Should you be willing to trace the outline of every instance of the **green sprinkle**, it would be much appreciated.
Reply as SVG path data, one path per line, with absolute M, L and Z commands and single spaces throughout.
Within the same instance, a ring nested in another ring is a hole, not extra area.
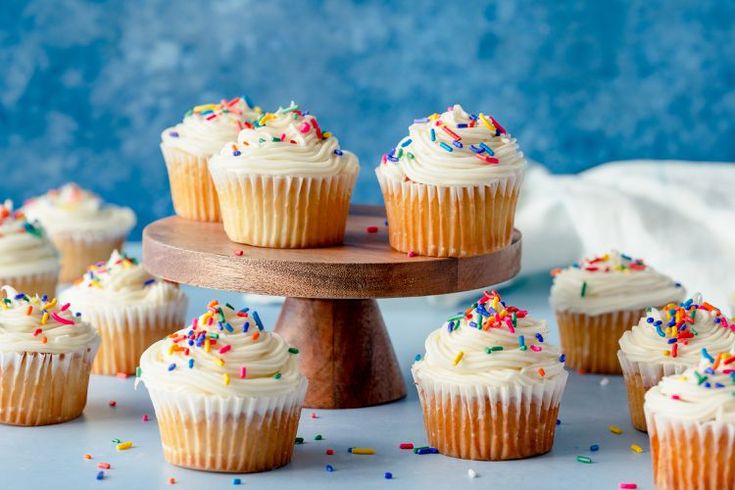
M 299 353 L 299 349 L 294 347 L 290 347 L 288 350 L 289 353 L 293 354 L 297 354 Z
M 586 464 L 590 464 L 592 463 L 592 459 L 591 458 L 586 456 L 578 455 L 576 458 L 577 462 L 583 463 Z
M 115 437 L 112 441 L 113 444 L 118 444 L 122 441 L 120 439 L 116 438 Z
M 141 376 L 142 372 L 142 370 L 140 366 L 137 366 L 136 368 L 135 375 L 138 379 Z
M 234 312 L 235 308 L 229 303 L 225 303 L 225 306 L 231 310 L 233 310 Z
M 315 435 L 314 439 L 317 440 L 323 440 L 323 436 L 320 434 L 316 434 L 318 435 Z
M 406 152 L 406 154 L 408 158 L 409 159 L 413 159 L 415 158 L 413 154 L 414 153 L 409 152 Z
M 485 350 L 486 354 L 491 354 L 493 352 L 491 347 L 486 347 Z
M 304 438 L 302 437 L 296 437 L 295 440 L 295 444 L 303 444 L 304 440 Z
M 525 351 L 529 348 L 525 345 L 523 345 L 518 348 L 522 351 Z
M 512 315 L 512 324 L 515 329 L 517 326 L 517 316 L 516 312 L 513 312 Z
M 220 317 L 220 319 L 223 323 L 226 322 L 226 318 L 224 314 L 223 309 L 220 307 L 218 307 L 218 313 Z
M 580 292 L 581 297 L 585 297 L 587 288 L 587 283 L 583 281 L 581 289 L 581 294 Z
M 490 348 L 494 351 L 500 351 L 504 350 L 503 346 L 494 346 Z
M 695 376 L 696 376 L 698 381 L 698 385 L 702 385 L 703 383 L 707 381 L 708 377 L 702 375 L 696 371 L 694 371 Z
M 430 447 L 428 446 L 424 446 L 420 447 L 416 447 L 413 449 L 413 453 L 416 454 L 421 450 L 423 449 L 427 449 Z
M 274 376 L 275 379 L 281 379 L 282 375 L 281 372 L 277 372 Z
M 396 155 L 396 158 L 401 158 L 403 154 L 403 149 L 399 148 L 399 149 Z

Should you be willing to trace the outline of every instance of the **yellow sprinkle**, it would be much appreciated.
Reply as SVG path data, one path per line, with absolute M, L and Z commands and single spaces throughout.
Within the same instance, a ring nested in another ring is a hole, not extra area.
M 636 444 L 631 444 L 630 449 L 635 452 L 640 454 L 644 452 L 643 448 L 640 445 Z
M 173 354 L 175 350 L 176 344 L 171 344 L 169 347 L 168 351 L 168 355 L 172 355 Z
M 225 365 L 225 361 L 221 358 L 216 358 L 215 361 L 216 364 L 221 367 Z
M 225 385 L 229 385 L 231 380 L 230 376 L 228 373 L 224 373 L 223 376 L 223 380 Z
M 497 128 L 493 125 L 489 119 L 482 113 L 479 113 L 478 115 L 480 119 L 491 131 L 495 132 Z
M 669 350 L 665 350 L 663 351 L 662 352 L 662 353 L 665 357 L 670 356 L 670 352 Z
M 428 117 L 429 120 L 433 121 L 439 118 L 441 114 L 435 113 L 429 116 Z
M 253 107 L 254 111 L 258 113 L 262 113 L 263 111 L 262 107 L 258 106 Z
M 609 431 L 614 434 L 619 435 L 623 433 L 623 430 L 619 427 L 615 425 L 610 425 L 609 427 Z
M 331 137 L 332 135 L 332 133 L 328 131 L 322 133 L 324 138 L 326 139 Z
M 211 343 L 209 337 L 206 337 L 205 340 L 205 352 L 210 352 L 211 350 Z
M 463 351 L 459 351 L 461 352 L 458 352 L 454 359 L 453 364 L 455 366 L 462 360 L 464 356 L 464 352 Z
M 121 451 L 129 449 L 133 447 L 133 442 L 131 441 L 125 441 L 127 442 L 122 442 L 116 445 L 116 450 Z
M 54 298 L 52 300 L 44 305 L 43 308 L 47 310 L 56 306 L 57 302 L 57 300 L 58 299 Z
M 219 106 L 218 104 L 204 104 L 202 105 L 198 105 L 193 108 L 193 112 L 202 112 L 208 110 L 216 110 L 220 107 Z
M 351 451 L 352 454 L 363 455 L 373 455 L 377 452 L 372 448 L 352 448 Z
M 42 325 L 46 325 L 48 321 L 49 315 L 47 312 L 44 312 L 41 318 L 40 323 Z

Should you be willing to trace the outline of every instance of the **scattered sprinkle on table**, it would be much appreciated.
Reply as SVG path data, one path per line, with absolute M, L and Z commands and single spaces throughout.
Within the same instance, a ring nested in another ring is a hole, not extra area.
M 417 254 L 413 251 L 408 251 L 407 254 L 408 257 L 411 258 L 416 256 Z
M 302 437 L 296 437 L 295 440 L 295 444 L 303 444 L 304 440 L 304 438 Z
M 643 448 L 640 445 L 636 444 L 631 444 L 630 447 L 630 449 L 634 452 L 639 454 L 644 452 Z
M 102 462 L 100 463 L 98 463 L 97 468 L 100 469 L 110 469 L 111 467 L 110 463 Z
M 237 249 L 234 251 L 234 255 L 237 256 L 242 256 L 244 255 L 244 251 L 241 249 Z
M 392 479 L 393 477 L 392 473 L 390 472 L 385 472 L 384 474 L 384 478 L 387 479 Z
M 112 438 L 112 443 L 117 444 L 118 444 L 122 441 L 118 438 L 114 438 L 113 440 Z
M 560 421 L 562 420 L 558 419 L 556 421 L 556 425 L 559 426 L 560 426 L 562 422 Z
M 241 485 L 242 483 L 241 479 L 239 478 L 233 478 L 232 481 L 232 485 Z
M 148 414 L 144 414 L 142 417 L 142 421 L 144 422 L 148 422 L 150 419 Z
M 623 434 L 623 430 L 619 427 L 615 425 L 610 425 L 608 429 L 609 429 L 610 432 L 614 434 L 619 435 Z
M 325 454 L 328 455 L 332 455 L 334 454 L 334 450 L 330 448 L 328 448 L 327 450 L 326 448 Z
M 477 476 L 477 475 L 476 471 L 470 468 L 467 472 L 469 478 L 471 479 L 475 479 Z
M 118 379 L 126 379 L 129 377 L 128 373 L 121 372 L 119 372 L 115 374 Z
M 598 451 L 600 447 L 599 444 L 592 444 L 590 447 L 590 451 L 593 452 L 594 452 Z
M 177 482 L 177 480 L 173 477 L 169 477 L 168 480 L 167 480 L 170 485 L 176 484 Z
M 414 449 L 414 453 L 419 455 L 434 454 L 438 454 L 438 449 L 433 447 L 421 447 L 423 448 L 418 448 Z
M 110 400 L 108 403 L 109 406 L 113 408 L 115 408 L 117 404 L 118 403 L 114 400 Z
M 104 472 L 105 471 L 99 471 L 96 476 L 96 479 L 99 480 L 103 480 L 105 475 Z
M 636 490 L 638 487 L 636 483 L 626 483 L 624 482 L 619 484 L 619 489 L 624 490 Z
M 600 381 L 600 386 L 604 387 L 608 385 L 609 383 L 609 378 L 605 377 L 603 377 Z
M 400 443 L 399 446 L 400 449 L 412 449 L 414 448 L 414 444 L 409 442 L 403 442 L 405 443 Z
M 368 226 L 366 229 L 367 233 L 377 233 L 378 231 L 378 227 L 376 226 Z
M 328 464 L 326 465 L 325 466 L 325 471 L 328 472 L 334 472 L 334 467 L 332 465 Z
M 116 449 L 119 451 L 127 450 L 133 447 L 133 442 L 131 441 L 127 441 L 125 442 L 121 442 L 116 445 Z
M 323 440 L 323 436 L 320 434 L 316 434 L 314 438 L 314 440 L 321 441 L 319 440 Z
M 84 459 L 91 460 L 93 458 L 91 454 L 87 453 L 86 453 L 83 455 Z
M 373 455 L 376 453 L 375 449 L 371 448 L 358 447 L 348 448 L 348 452 L 358 455 Z
M 586 456 L 578 455 L 576 458 L 577 461 L 581 463 L 587 464 L 591 464 L 592 463 L 592 459 L 591 458 Z
M 313 419 L 317 419 L 318 417 L 317 413 L 315 412 L 311 412 L 310 417 Z

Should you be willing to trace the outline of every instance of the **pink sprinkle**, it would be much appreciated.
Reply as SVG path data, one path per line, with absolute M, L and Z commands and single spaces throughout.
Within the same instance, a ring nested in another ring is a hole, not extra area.
M 150 419 L 148 414 L 144 414 L 142 417 L 142 422 L 148 422 Z
M 286 134 L 284 133 L 282 133 L 281 138 L 280 137 L 281 141 L 285 141 L 286 137 Z
M 100 469 L 110 469 L 111 467 L 110 463 L 102 462 L 101 462 L 96 466 Z
M 206 120 L 211 120 L 217 117 L 217 114 L 212 114 L 208 116 L 207 115 Z
M 414 444 L 412 443 L 403 443 L 399 444 L 399 446 L 400 449 L 412 449 L 414 448 Z
M 317 419 L 318 417 L 317 413 L 312 411 L 310 415 L 312 419 Z
M 65 311 L 70 307 L 70 303 L 67 303 L 60 307 L 60 311 Z
M 129 373 L 119 372 L 115 374 L 118 379 L 126 379 L 129 377 Z
M 299 129 L 301 133 L 307 133 L 311 128 L 310 124 L 307 122 L 303 122 L 300 127 Z
M 674 400 L 679 400 L 681 399 L 679 395 L 677 394 L 675 394 L 670 397 Z
M 532 345 L 531 344 L 530 349 L 535 352 L 539 352 L 543 349 L 540 346 L 536 345 Z
M 226 345 L 222 347 L 221 347 L 218 352 L 221 354 L 225 354 L 227 352 L 231 350 L 231 345 Z
M 620 483 L 619 485 L 619 489 L 632 490 L 636 490 L 638 487 L 636 483 Z
M 234 251 L 234 255 L 238 256 L 242 256 L 244 255 L 244 251 L 241 249 L 237 249 Z
M 66 319 L 60 316 L 55 312 L 50 312 L 51 317 L 57 322 L 61 324 L 68 325 L 73 325 L 75 321 L 67 319 Z
M 414 251 L 410 250 L 411 251 L 408 251 L 407 255 L 409 258 L 414 257 L 417 255 Z
M 198 321 L 198 317 L 195 317 L 192 321 L 192 327 L 195 331 L 197 329 Z
M 246 366 L 245 368 L 244 366 L 240 368 L 240 378 L 244 379 L 245 377 L 246 379 Z

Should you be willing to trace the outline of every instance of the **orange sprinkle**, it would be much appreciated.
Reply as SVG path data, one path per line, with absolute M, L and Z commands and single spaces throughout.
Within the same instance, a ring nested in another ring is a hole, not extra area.
M 168 483 L 172 485 L 178 482 L 176 480 L 174 477 L 169 477 L 167 481 L 168 481 Z
M 26 315 L 30 316 L 32 314 L 33 310 L 33 306 L 31 305 L 29 305 L 26 312 Z
M 545 375 L 545 370 L 543 368 L 539 368 L 538 371 L 539 375 L 542 377 L 546 376 Z
M 42 344 L 46 344 L 48 342 L 48 338 L 46 336 L 42 336 L 41 340 Z
M 92 455 L 88 453 L 86 453 L 83 455 L 84 459 L 90 460 L 92 459 Z
M 554 277 L 556 276 L 561 272 L 561 268 L 558 267 L 553 269 L 550 272 L 551 276 Z
M 254 341 L 256 341 L 258 340 L 260 336 L 260 332 L 258 331 L 256 331 L 253 335 L 252 337 Z

